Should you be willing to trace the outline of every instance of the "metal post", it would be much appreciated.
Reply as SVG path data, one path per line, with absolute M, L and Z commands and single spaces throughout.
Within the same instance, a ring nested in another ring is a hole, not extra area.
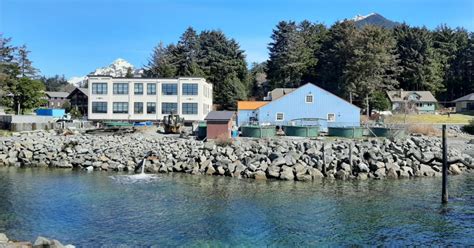
M 366 108 L 367 118 L 368 120 L 370 115 L 369 112 L 369 95 L 367 95 L 366 98 Z
M 322 171 L 323 175 L 327 176 L 326 175 L 326 167 L 325 152 L 325 145 L 323 142 L 322 147 L 322 162 L 323 160 Z
M 443 161 L 442 176 L 442 203 L 444 204 L 448 203 L 448 194 L 447 190 L 448 176 L 447 149 L 446 127 L 446 126 L 446 124 L 442 125 L 442 150 L 443 154 L 442 157 Z
M 350 96 L 349 94 L 350 100 L 351 105 L 353 103 L 352 92 L 349 92 Z
M 352 170 L 352 143 L 349 143 L 349 163 L 351 167 Z

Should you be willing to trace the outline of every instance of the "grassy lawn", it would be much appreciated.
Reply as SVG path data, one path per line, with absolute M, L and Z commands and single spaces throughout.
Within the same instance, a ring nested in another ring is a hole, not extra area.
M 11 132 L 7 130 L 4 130 L 0 129 L 0 137 L 6 137 L 11 136 Z
M 450 124 L 465 124 L 469 123 L 469 121 L 474 119 L 474 115 L 456 114 L 451 114 L 448 118 L 448 115 L 423 114 L 422 114 L 412 114 L 406 116 L 406 123 L 415 124 L 441 124 L 445 123 Z M 405 115 L 401 114 L 390 116 L 385 119 L 385 123 L 405 123 Z

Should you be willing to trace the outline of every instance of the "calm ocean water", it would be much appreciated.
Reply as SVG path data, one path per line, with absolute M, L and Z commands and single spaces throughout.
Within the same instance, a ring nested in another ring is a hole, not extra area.
M 270 246 L 286 247 L 307 246 L 390 245 L 451 245 L 465 246 L 474 245 L 474 174 L 451 177 L 449 183 L 450 203 L 446 208 L 440 205 L 441 178 L 424 178 L 407 180 L 355 181 L 292 182 L 243 180 L 211 176 L 171 175 L 158 175 L 144 180 L 110 173 L 61 170 L 0 168 L 0 232 L 5 232 L 12 239 L 33 241 L 39 234 L 81 247 L 118 246 L 195 246 L 249 246 L 253 247 Z

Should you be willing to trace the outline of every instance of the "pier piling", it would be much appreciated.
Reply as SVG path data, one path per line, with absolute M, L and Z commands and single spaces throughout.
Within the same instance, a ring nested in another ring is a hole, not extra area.
M 442 125 L 442 174 L 442 203 L 444 204 L 448 203 L 448 194 L 447 190 L 448 176 L 447 147 L 446 127 L 445 123 L 444 125 Z

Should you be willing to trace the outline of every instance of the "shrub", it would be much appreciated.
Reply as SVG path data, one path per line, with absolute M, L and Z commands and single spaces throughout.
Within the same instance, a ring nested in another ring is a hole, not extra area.
M 227 135 L 223 134 L 220 135 L 216 138 L 215 143 L 216 145 L 224 147 L 227 146 L 231 145 L 233 141 L 232 138 L 227 137 Z
M 441 131 L 432 125 L 426 124 L 425 125 L 419 124 L 413 124 L 408 126 L 408 133 L 413 134 L 413 133 L 426 135 L 429 136 L 439 136 Z
M 462 130 L 467 133 L 472 134 L 470 135 L 474 135 L 474 119 L 472 120 L 470 120 L 468 125 L 463 126 Z

